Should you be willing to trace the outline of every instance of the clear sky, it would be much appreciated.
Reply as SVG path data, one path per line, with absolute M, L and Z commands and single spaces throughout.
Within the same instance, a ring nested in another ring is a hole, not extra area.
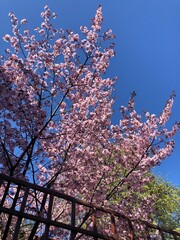
M 112 77 L 116 75 L 119 77 L 114 94 L 117 98 L 114 106 L 115 112 L 112 122 L 118 123 L 119 119 L 118 108 L 127 102 L 131 92 L 135 90 L 137 94 L 136 101 L 136 110 L 141 114 L 144 110 L 152 113 L 159 114 L 172 91 L 175 90 L 177 96 L 175 100 L 172 117 L 169 123 L 170 125 L 176 121 L 180 121 L 180 23 L 180 0 L 174 0 L 103 0 L 38 0 L 0 0 L 0 36 L 1 54 L 4 47 L 2 39 L 3 35 L 11 31 L 10 22 L 8 15 L 9 12 L 14 12 L 19 19 L 27 18 L 30 27 L 38 26 L 40 19 L 40 13 L 43 9 L 44 4 L 48 4 L 52 10 L 56 12 L 58 16 L 56 23 L 58 28 L 72 29 L 78 32 L 80 26 L 89 24 L 91 19 L 94 15 L 98 5 L 101 4 L 103 8 L 104 24 L 104 29 L 111 28 L 116 36 L 116 57 L 112 60 L 108 75 Z M 160 174 L 165 177 L 174 184 L 180 187 L 180 132 L 175 138 L 176 146 L 173 155 L 163 162 L 160 167 L 156 168 L 155 172 Z

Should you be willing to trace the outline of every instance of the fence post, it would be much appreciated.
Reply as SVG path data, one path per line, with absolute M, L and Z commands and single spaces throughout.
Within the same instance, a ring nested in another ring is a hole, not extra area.
M 28 240 L 33 240 L 34 237 L 40 222 L 41 221 L 36 221 L 32 229 L 29 237 Z M 47 193 L 44 193 L 43 199 L 41 205 L 39 213 L 40 211 L 40 215 L 41 214 L 44 208 L 47 198 Z
M 132 223 L 130 219 L 128 219 L 128 223 L 130 231 L 130 240 L 135 240 L 135 235 Z
M 51 220 L 51 216 L 53 203 L 53 197 L 54 197 L 51 193 L 49 197 L 48 211 L 47 216 L 47 220 L 50 221 Z M 48 224 L 46 224 L 45 229 L 44 235 L 43 238 L 44 240 L 48 239 L 50 225 Z
M 120 240 L 119 239 L 116 227 L 115 222 L 115 218 L 113 214 L 111 214 L 111 227 L 114 239 L 116 240 Z
M 17 240 L 18 239 L 18 235 L 19 233 L 20 227 L 22 220 L 23 217 L 18 217 L 18 218 L 15 228 L 13 238 L 13 240 Z M 29 191 L 29 187 L 27 187 L 25 191 L 22 203 L 21 202 L 20 212 L 23 214 L 25 208 L 28 195 Z
M 71 211 L 71 226 L 74 227 L 75 227 L 75 219 L 76 221 L 75 217 L 76 209 L 75 205 L 75 201 L 72 201 L 72 205 L 71 208 L 72 206 Z M 75 231 L 71 231 L 70 240 L 74 240 L 77 233 Z
M 92 217 L 93 229 L 93 233 L 97 234 L 98 230 L 97 232 L 97 228 L 96 215 L 96 210 L 94 207 Z M 96 237 L 94 237 L 94 240 L 98 240 L 98 238 Z
M 9 214 L 7 224 L 6 222 L 6 226 L 2 240 L 6 240 L 7 238 L 8 233 L 11 223 L 11 222 L 13 215 L 11 214 Z M 21 185 L 18 185 L 17 187 L 16 194 L 15 194 L 11 208 L 11 209 L 15 209 L 16 205 L 19 195 L 21 187 Z

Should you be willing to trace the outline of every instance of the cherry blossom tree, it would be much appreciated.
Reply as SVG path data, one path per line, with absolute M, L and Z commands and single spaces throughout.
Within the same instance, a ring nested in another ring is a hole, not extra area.
M 137 206 L 134 192 L 141 192 L 144 185 L 152 179 L 148 173 L 152 167 L 160 164 L 162 160 L 171 155 L 175 144 L 172 138 L 176 133 L 179 127 L 179 123 L 175 123 L 170 131 L 165 126 L 170 116 L 175 94 L 170 96 L 161 114 L 157 116 L 148 112 L 142 117 L 135 110 L 135 97 L 133 93 L 127 105 L 121 107 L 121 117 L 119 125 L 112 125 L 111 118 L 113 113 L 112 106 L 114 102 L 112 93 L 116 80 L 105 76 L 110 63 L 110 59 L 115 56 L 113 40 L 114 36 L 111 30 L 102 31 L 102 7 L 99 6 L 90 27 L 81 26 L 79 35 L 71 30 L 55 29 L 51 23 L 57 14 L 50 12 L 49 6 L 45 6 L 41 14 L 42 20 L 41 26 L 35 28 L 32 34 L 27 27 L 27 19 L 19 21 L 13 12 L 9 14 L 12 24 L 12 34 L 6 34 L 3 39 L 9 43 L 5 56 L 1 56 L 0 69 L 0 152 L 0 171 L 5 174 L 26 180 L 48 188 L 52 188 L 56 190 L 103 206 L 107 206 L 130 217 L 147 219 L 152 210 L 153 196 L 146 196 Z

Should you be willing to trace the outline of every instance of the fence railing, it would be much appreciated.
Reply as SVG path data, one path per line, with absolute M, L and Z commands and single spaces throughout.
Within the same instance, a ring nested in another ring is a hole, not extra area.
M 16 178 L 0 174 L 0 234 L 1 234 L 0 239 L 5 240 L 35 240 L 39 239 L 43 240 L 58 239 L 66 240 L 67 239 L 92 239 L 96 240 L 101 239 L 112 240 L 125 239 L 123 240 L 162 239 L 180 239 L 180 233 L 172 230 L 163 228 L 143 220 L 129 218 L 124 215 L 106 208 L 101 207 L 95 204 L 91 204 L 65 194 L 60 193 L 51 189 L 44 188 L 37 185 L 26 182 Z M 140 231 L 142 227 L 144 231 Z

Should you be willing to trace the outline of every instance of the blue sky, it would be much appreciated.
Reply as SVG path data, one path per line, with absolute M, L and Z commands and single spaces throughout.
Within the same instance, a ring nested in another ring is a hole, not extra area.
M 114 94 L 116 101 L 114 108 L 116 112 L 112 120 L 117 124 L 119 120 L 118 108 L 127 102 L 131 92 L 135 90 L 137 94 L 136 101 L 136 110 L 141 114 L 144 110 L 156 114 L 160 113 L 172 90 L 176 90 L 176 97 L 171 120 L 170 125 L 176 121 L 180 121 L 180 25 L 180 0 L 115 0 L 111 1 L 105 0 L 75 0 L 48 0 L 43 0 L 39 1 L 31 0 L 0 0 L 0 19 L 1 23 L 0 30 L 0 42 L 1 46 L 0 53 L 5 46 L 2 40 L 3 35 L 11 31 L 10 21 L 8 17 L 8 12 L 14 12 L 19 19 L 28 18 L 29 26 L 33 27 L 38 25 L 40 21 L 40 13 L 43 9 L 44 4 L 48 4 L 52 10 L 56 12 L 58 16 L 56 23 L 58 28 L 63 28 L 72 29 L 78 32 L 80 26 L 89 24 L 91 19 L 94 15 L 98 5 L 101 4 L 103 8 L 104 24 L 104 29 L 111 28 L 116 36 L 116 57 L 112 60 L 108 75 L 112 77 L 116 75 L 119 77 Z M 173 155 L 163 162 L 160 167 L 156 168 L 155 172 L 160 174 L 165 177 L 174 184 L 180 187 L 180 132 L 175 138 L 176 146 Z

